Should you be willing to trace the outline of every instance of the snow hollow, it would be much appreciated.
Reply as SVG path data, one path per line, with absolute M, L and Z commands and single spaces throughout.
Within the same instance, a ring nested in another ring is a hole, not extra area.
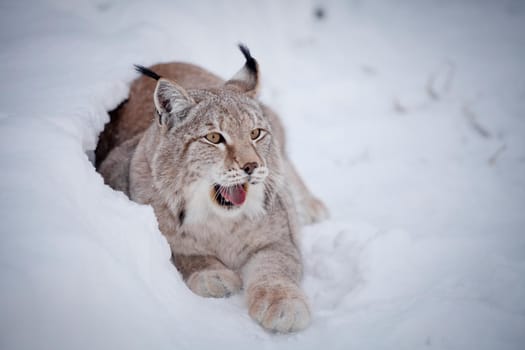
M 200 349 L 225 347 L 259 349 L 522 349 L 525 342 L 525 19 L 525 3 L 516 0 L 494 1 L 361 0 L 347 1 L 199 1 L 49 0 L 0 3 L 0 214 L 0 349 Z M 244 62 L 235 45 L 246 42 L 262 67 L 262 100 L 279 112 L 287 127 L 291 157 L 315 194 L 324 199 L 331 211 L 330 220 L 302 229 L 305 276 L 303 284 L 312 304 L 313 324 L 305 331 L 290 335 L 273 335 L 264 331 L 248 317 L 242 296 L 217 300 L 200 298 L 190 292 L 169 260 L 170 249 L 158 230 L 152 209 L 134 203 L 105 185 L 89 160 L 109 114 L 127 96 L 129 84 L 137 76 L 131 66 L 177 60 L 198 64 L 227 79 Z

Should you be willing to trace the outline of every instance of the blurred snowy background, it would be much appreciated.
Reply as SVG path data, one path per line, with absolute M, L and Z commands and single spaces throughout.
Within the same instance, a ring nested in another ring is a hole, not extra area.
M 524 349 L 525 334 L 525 2 L 517 0 L 485 1 L 481 0 L 213 1 L 50 0 L 33 1 L 1 1 L 0 7 L 0 349 L 196 349 L 227 346 L 256 349 Z M 235 44 L 245 42 L 261 65 L 263 81 L 261 99 L 280 113 L 288 130 L 290 155 L 313 191 L 329 205 L 332 219 L 303 229 L 305 270 L 304 287 L 312 303 L 313 323 L 304 333 L 272 336 L 249 319 L 242 295 L 217 301 L 192 295 L 169 262 L 169 248 L 159 232 L 151 209 L 133 203 L 104 185 L 88 159 L 108 118 L 107 112 L 127 97 L 129 83 L 137 76 L 131 65 L 178 60 L 198 64 L 228 79 L 244 62 Z

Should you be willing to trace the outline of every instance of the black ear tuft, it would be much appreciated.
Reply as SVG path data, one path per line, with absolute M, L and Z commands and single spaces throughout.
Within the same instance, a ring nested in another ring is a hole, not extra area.
M 252 57 L 248 48 L 243 44 L 239 44 L 238 46 L 244 56 L 246 61 L 242 68 L 230 79 L 225 83 L 225 87 L 229 89 L 244 93 L 251 97 L 256 97 L 258 91 L 259 83 L 259 67 L 257 61 Z
M 246 66 L 251 72 L 256 73 L 257 71 L 257 65 L 256 60 L 252 57 L 248 48 L 245 44 L 240 43 L 238 46 L 244 56 L 246 60 Z
M 158 80 L 162 77 L 153 71 L 141 65 L 134 65 L 136 71 L 144 75 L 154 79 L 157 80 Z

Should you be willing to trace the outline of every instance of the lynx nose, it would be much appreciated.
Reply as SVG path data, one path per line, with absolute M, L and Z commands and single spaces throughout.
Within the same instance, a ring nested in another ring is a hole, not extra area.
M 249 162 L 245 164 L 244 165 L 242 168 L 248 175 L 251 175 L 256 168 L 258 167 L 258 163 L 256 162 Z

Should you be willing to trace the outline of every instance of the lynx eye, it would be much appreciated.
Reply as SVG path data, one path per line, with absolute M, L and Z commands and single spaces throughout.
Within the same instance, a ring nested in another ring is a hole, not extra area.
M 260 128 L 256 128 L 251 131 L 250 136 L 252 140 L 255 140 L 260 137 L 260 136 L 262 132 Z
M 210 133 L 209 133 L 205 136 L 206 140 L 214 144 L 218 144 L 223 142 L 225 141 L 223 137 L 220 133 L 216 132 L 212 132 Z

